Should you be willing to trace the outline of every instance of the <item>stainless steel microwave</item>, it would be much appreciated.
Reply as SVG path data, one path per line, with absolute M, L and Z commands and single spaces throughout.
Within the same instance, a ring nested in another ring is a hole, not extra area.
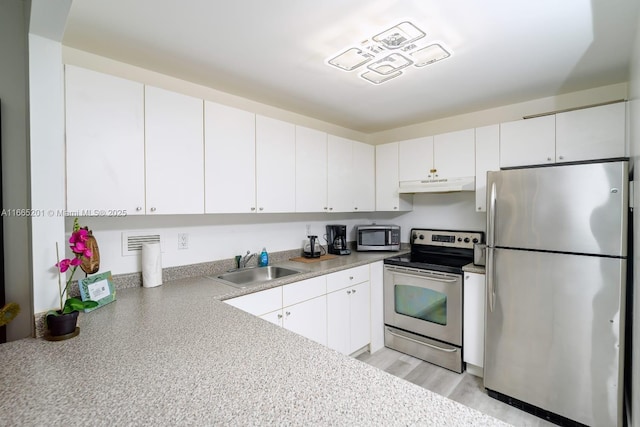
M 401 231 L 400 226 L 394 225 L 382 225 L 372 224 L 370 225 L 360 225 L 356 226 L 357 251 L 396 251 L 400 250 L 400 237 Z

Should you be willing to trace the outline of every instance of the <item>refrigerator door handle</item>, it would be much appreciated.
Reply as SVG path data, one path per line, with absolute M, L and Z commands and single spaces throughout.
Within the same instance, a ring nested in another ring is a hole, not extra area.
M 486 279 L 487 283 L 487 299 L 489 307 L 490 312 L 494 311 L 495 304 L 495 300 L 494 277 L 494 247 L 486 247 L 487 255 L 487 275 Z
M 495 220 L 496 198 L 497 200 L 496 191 L 496 182 L 492 180 L 489 195 L 489 201 L 488 206 L 489 210 L 487 220 L 488 221 L 487 228 L 487 247 L 494 247 L 495 237 L 494 235 L 495 231 Z

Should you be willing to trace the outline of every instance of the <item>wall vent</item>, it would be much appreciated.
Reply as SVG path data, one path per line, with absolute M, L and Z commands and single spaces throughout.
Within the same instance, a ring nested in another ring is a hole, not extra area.
M 147 231 L 127 231 L 122 233 L 122 256 L 132 256 L 141 253 L 142 243 L 152 243 L 157 242 L 161 244 L 161 250 L 164 246 L 159 232 Z

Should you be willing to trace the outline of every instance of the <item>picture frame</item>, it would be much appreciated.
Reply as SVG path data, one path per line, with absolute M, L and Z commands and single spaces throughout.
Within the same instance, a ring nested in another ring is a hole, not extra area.
M 116 297 L 116 293 L 114 285 L 111 271 L 92 275 L 78 280 L 78 285 L 82 301 L 93 300 L 97 302 L 99 306 L 89 309 L 85 309 L 84 312 L 89 312 L 115 301 Z

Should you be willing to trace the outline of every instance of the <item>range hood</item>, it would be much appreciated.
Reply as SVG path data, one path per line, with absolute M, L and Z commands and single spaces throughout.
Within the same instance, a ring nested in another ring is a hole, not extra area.
M 400 181 L 398 193 L 441 193 L 450 192 L 471 191 L 475 191 L 475 177 L 470 177 L 448 178 L 427 180 L 407 181 Z

